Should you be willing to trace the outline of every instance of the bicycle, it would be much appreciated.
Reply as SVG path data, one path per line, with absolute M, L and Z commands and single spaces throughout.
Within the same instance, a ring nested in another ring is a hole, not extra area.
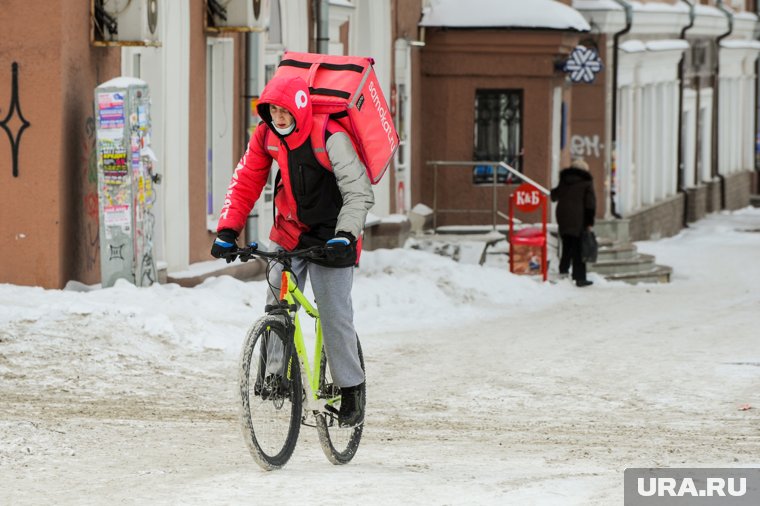
M 239 375 L 242 432 L 252 457 L 264 470 L 275 470 L 285 465 L 294 451 L 301 425 L 316 427 L 323 452 L 331 463 L 338 465 L 350 462 L 358 449 L 364 424 L 349 428 L 339 428 L 338 413 L 341 399 L 339 387 L 334 384 L 324 350 L 322 329 L 317 305 L 310 303 L 298 287 L 298 282 L 291 266 L 293 258 L 324 258 L 325 248 L 320 246 L 293 251 L 263 251 L 254 243 L 245 248 L 240 248 L 227 254 L 245 262 L 256 256 L 267 260 L 266 279 L 274 295 L 276 288 L 269 279 L 272 266 L 277 262 L 283 266 L 278 302 L 265 307 L 265 314 L 252 325 L 246 336 L 241 353 Z M 299 306 L 315 321 L 316 337 L 313 356 L 310 363 L 299 318 Z M 360 342 L 357 335 L 357 345 L 362 371 L 365 366 Z

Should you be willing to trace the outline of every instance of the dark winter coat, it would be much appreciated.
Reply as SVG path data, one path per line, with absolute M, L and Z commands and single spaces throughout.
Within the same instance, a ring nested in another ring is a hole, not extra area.
M 551 190 L 551 201 L 557 201 L 556 216 L 560 235 L 566 235 L 579 237 L 585 228 L 594 224 L 594 217 L 596 210 L 596 201 L 593 186 L 593 177 L 588 171 L 575 168 L 566 168 L 560 172 L 560 180 L 558 186 Z

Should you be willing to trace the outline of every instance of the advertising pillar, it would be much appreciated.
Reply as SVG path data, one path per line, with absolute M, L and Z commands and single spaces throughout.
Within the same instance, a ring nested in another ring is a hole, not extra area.
M 119 279 L 124 279 L 138 286 L 147 286 L 156 281 L 157 275 L 153 255 L 153 238 L 154 222 L 153 205 L 156 199 L 154 184 L 157 180 L 154 170 L 155 156 L 151 148 L 150 99 L 149 88 L 145 82 L 135 78 L 120 77 L 102 84 L 95 89 L 95 112 L 97 123 L 97 157 L 101 260 L 101 283 L 104 288 L 112 286 Z

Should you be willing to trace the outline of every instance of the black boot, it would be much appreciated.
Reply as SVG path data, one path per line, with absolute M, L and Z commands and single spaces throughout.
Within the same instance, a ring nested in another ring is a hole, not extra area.
M 338 419 L 340 428 L 347 428 L 354 427 L 363 423 L 364 417 L 364 383 L 358 385 L 341 389 L 341 403 Z

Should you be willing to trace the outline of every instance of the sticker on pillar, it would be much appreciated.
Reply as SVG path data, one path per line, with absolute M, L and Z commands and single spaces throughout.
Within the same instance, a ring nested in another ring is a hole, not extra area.
M 105 206 L 103 210 L 103 218 L 106 235 L 109 239 L 113 237 L 113 232 L 119 230 L 125 234 L 129 234 L 130 232 L 132 222 L 131 209 L 129 205 L 113 205 L 111 206 Z
M 123 184 L 128 173 L 127 160 L 127 153 L 124 147 L 112 142 L 101 142 L 99 148 L 100 153 L 104 179 L 104 184 L 114 184 L 118 185 Z
M 98 94 L 98 113 L 99 127 L 102 129 L 120 129 L 124 128 L 125 117 L 124 104 L 124 94 L 117 92 L 112 93 L 102 93 Z
M 562 70 L 570 75 L 571 81 L 575 83 L 585 82 L 586 83 L 592 83 L 595 79 L 596 74 L 600 73 L 604 68 L 602 61 L 595 49 L 589 48 L 578 44 L 571 53 L 569 57 L 565 62 Z

